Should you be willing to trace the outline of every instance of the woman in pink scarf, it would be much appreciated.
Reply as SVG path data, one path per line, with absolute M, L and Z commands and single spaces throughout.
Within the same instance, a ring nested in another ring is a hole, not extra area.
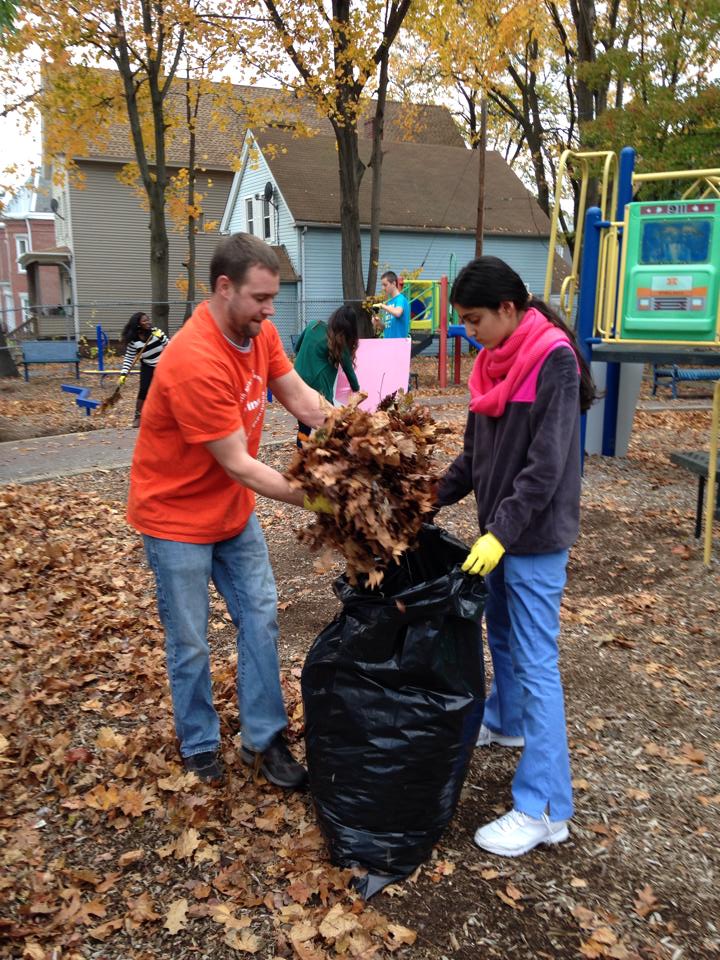
M 462 569 L 472 575 L 485 575 L 488 592 L 486 627 L 493 664 L 493 683 L 485 707 L 478 745 L 524 748 L 512 783 L 513 809 L 476 831 L 475 843 L 483 849 L 504 856 L 519 856 L 541 843 L 560 843 L 569 837 L 568 823 L 573 811 L 570 768 L 558 656 L 559 615 L 569 550 L 578 534 L 581 469 L 579 419 L 596 395 L 590 374 L 572 332 L 546 304 L 530 296 L 520 276 L 498 257 L 480 257 L 463 268 L 453 284 L 450 300 L 469 335 L 482 344 L 469 381 L 470 401 L 463 449 L 439 484 L 438 505 L 454 504 L 472 491 L 476 497 L 481 535 L 474 544 Z

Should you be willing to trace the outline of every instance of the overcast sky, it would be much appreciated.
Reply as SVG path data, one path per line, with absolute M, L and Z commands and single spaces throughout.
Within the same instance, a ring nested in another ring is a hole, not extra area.
M 14 117 L 0 118 L 0 142 L 3 146 L 2 151 L 2 168 L 18 164 L 22 169 L 15 177 L 3 178 L 3 182 L 10 182 L 14 180 L 20 184 L 26 181 L 33 167 L 40 162 L 40 127 L 38 122 L 31 133 L 24 132 Z

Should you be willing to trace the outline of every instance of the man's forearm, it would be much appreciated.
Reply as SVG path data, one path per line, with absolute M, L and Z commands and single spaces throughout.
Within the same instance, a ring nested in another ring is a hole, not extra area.
M 259 494 L 274 500 L 302 507 L 304 500 L 304 494 L 301 490 L 293 489 L 283 475 L 269 466 L 255 459 L 248 454 L 241 454 L 230 463 L 223 464 L 225 470 L 232 479 Z
M 332 405 L 317 391 L 312 390 L 310 395 L 302 398 L 303 402 L 301 407 L 292 411 L 297 417 L 299 421 L 313 427 L 318 427 L 323 424 L 328 414 L 332 409 Z
M 307 385 L 294 370 L 284 376 L 269 383 L 270 388 L 281 404 L 301 422 L 313 427 L 317 427 L 321 425 L 332 408 L 331 404 L 316 390 Z

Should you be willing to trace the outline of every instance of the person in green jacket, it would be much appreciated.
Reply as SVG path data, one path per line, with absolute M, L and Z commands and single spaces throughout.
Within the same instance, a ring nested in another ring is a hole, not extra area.
M 358 392 L 359 386 L 354 369 L 354 361 L 358 343 L 358 328 L 356 312 L 352 306 L 343 305 L 332 314 L 328 322 L 318 321 L 305 327 L 295 345 L 295 370 L 306 383 L 315 389 L 333 404 L 336 379 L 341 366 L 353 391 Z M 298 421 L 297 445 L 300 449 L 309 436 L 312 428 Z

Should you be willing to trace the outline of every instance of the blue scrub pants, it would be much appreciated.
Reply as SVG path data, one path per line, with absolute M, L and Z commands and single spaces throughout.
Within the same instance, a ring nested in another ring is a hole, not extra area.
M 555 553 L 517 556 L 505 555 L 499 565 L 486 578 L 488 597 L 485 613 L 488 639 L 494 671 L 491 691 L 485 705 L 483 723 L 496 733 L 525 737 L 525 746 L 513 780 L 512 792 L 515 809 L 537 819 L 547 812 L 551 821 L 570 819 L 573 813 L 572 790 L 562 688 L 558 662 L 559 611 L 566 578 L 568 550 Z

